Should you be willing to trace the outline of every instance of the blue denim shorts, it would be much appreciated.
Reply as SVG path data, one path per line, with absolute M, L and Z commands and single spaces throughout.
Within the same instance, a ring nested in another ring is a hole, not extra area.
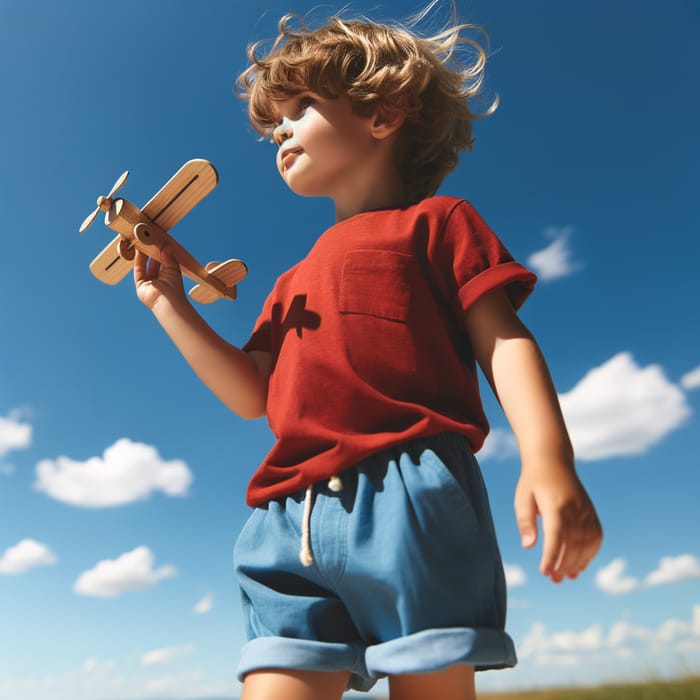
M 388 675 L 434 672 L 455 664 L 470 664 L 478 670 L 513 666 L 517 662 L 513 642 L 505 631 L 506 595 L 504 574 L 481 471 L 464 437 L 449 432 L 388 449 L 340 473 L 343 490 L 333 491 L 326 481 L 314 485 L 311 495 L 306 490 L 255 509 L 239 535 L 233 556 L 242 596 L 249 640 L 243 648 L 238 678 L 254 670 L 284 669 L 351 672 L 348 688 L 368 691 L 378 678 Z M 312 498 L 307 536 L 314 562 L 308 567 L 300 562 L 305 499 Z

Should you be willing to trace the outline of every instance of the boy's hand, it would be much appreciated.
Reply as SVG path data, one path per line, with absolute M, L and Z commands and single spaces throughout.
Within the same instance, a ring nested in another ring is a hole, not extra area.
M 524 547 L 531 548 L 538 539 L 537 516 L 541 516 L 544 539 L 540 571 L 557 584 L 567 577 L 573 580 L 585 569 L 600 547 L 602 540 L 602 529 L 592 502 L 573 469 L 567 465 L 558 465 L 553 468 L 524 467 L 515 492 L 515 506 L 516 518 Z
M 184 289 L 181 272 L 178 263 L 167 245 L 161 250 L 162 263 L 137 250 L 134 265 L 134 279 L 137 295 L 140 301 L 152 310 L 161 298 L 165 298 L 175 304 L 187 300 Z

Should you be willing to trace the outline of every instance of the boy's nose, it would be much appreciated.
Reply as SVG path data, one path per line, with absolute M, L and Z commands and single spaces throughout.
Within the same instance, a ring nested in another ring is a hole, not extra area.
M 286 117 L 284 117 L 279 125 L 272 131 L 273 140 L 279 145 L 280 145 L 291 137 L 293 132 L 291 121 Z

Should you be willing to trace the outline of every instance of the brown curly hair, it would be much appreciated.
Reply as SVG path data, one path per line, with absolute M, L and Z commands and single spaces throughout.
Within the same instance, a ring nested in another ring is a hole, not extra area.
M 279 20 L 279 35 L 265 55 L 258 56 L 262 42 L 251 45 L 247 52 L 250 65 L 237 79 L 235 89 L 237 95 L 248 102 L 248 114 L 255 131 L 269 137 L 278 119 L 275 103 L 309 90 L 325 98 L 347 95 L 356 114 L 365 116 L 376 112 L 388 117 L 399 115 L 405 117 L 396 142 L 395 160 L 409 202 L 414 202 L 434 194 L 448 173 L 457 166 L 459 151 L 473 146 L 472 121 L 493 112 L 497 105 L 497 97 L 482 114 L 473 114 L 467 103 L 481 93 L 487 54 L 483 44 L 463 33 L 478 32 L 488 47 L 488 38 L 483 29 L 474 25 L 458 24 L 425 39 L 401 25 L 390 26 L 365 20 L 349 20 L 333 17 L 323 26 L 314 30 L 308 28 L 301 16 L 290 14 Z M 466 65 L 459 63 L 458 48 L 472 49 L 473 59 Z

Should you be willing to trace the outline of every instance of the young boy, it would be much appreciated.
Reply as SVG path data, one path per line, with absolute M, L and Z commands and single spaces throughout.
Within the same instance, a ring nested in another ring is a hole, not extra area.
M 217 336 L 187 301 L 176 260 L 164 249 L 162 267 L 137 253 L 135 278 L 139 299 L 148 306 L 198 375 L 225 404 L 245 419 L 266 415 L 277 442 L 250 482 L 247 501 L 255 510 L 236 543 L 235 560 L 250 634 L 239 669 L 245 700 L 327 700 L 340 697 L 346 687 L 368 689 L 378 677 L 388 676 L 392 699 L 473 699 L 475 670 L 513 666 L 516 656 L 505 626 L 505 581 L 485 490 L 474 455 L 489 431 L 478 393 L 476 361 L 487 377 L 516 435 L 523 465 L 514 505 L 524 547 L 534 546 L 541 515 L 544 538 L 541 571 L 555 582 L 577 577 L 596 553 L 602 536 L 595 510 L 575 473 L 572 450 L 550 377 L 537 344 L 514 312 L 534 288 L 535 276 L 516 262 L 468 202 L 432 195 L 456 163 L 458 151 L 471 145 L 472 114 L 466 103 L 479 92 L 486 54 L 478 43 L 462 37 L 466 24 L 426 40 L 405 29 L 335 18 L 319 30 L 293 29 L 291 16 L 281 21 L 279 37 L 265 57 L 249 50 L 250 66 L 237 81 L 254 127 L 277 143 L 277 168 L 288 186 L 299 195 L 331 197 L 337 222 L 321 235 L 308 256 L 279 278 L 246 345 L 240 350 Z M 454 66 L 455 48 L 463 41 L 477 53 L 475 62 L 461 70 Z

